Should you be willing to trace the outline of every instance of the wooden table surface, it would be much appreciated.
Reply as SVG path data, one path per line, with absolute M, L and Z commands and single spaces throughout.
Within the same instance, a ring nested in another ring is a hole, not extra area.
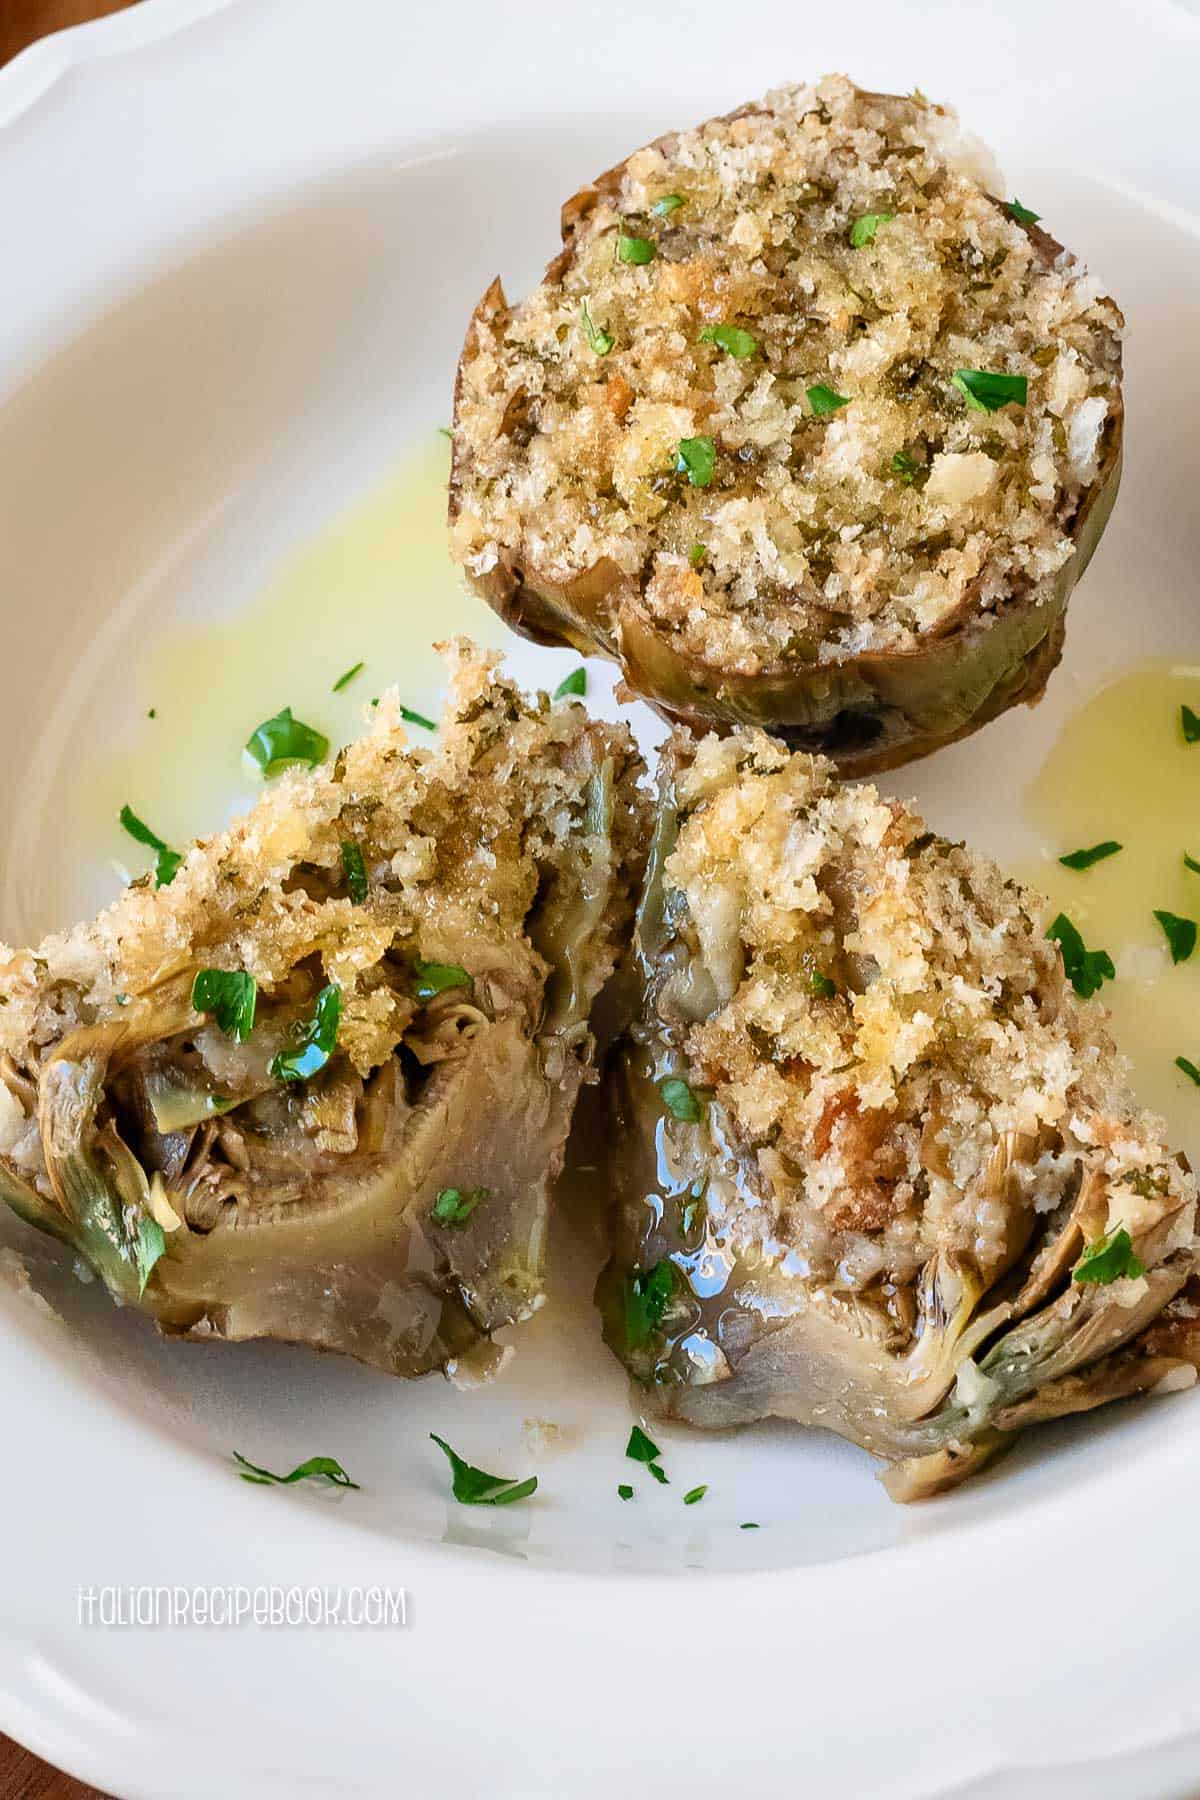
M 0 66 L 34 40 L 55 30 L 118 12 L 134 0 L 0 0 Z M 0 1800 L 105 1800 L 96 1791 L 64 1775 L 0 1733 Z

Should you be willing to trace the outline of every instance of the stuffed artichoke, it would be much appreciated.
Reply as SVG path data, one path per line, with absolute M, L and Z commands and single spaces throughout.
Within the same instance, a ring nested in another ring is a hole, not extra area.
M 166 886 L 137 882 L 98 920 L 0 962 L 0 1192 L 23 1218 L 57 1236 L 97 1271 L 117 1300 L 150 1314 L 166 1332 L 230 1339 L 270 1337 L 347 1353 L 395 1374 L 487 1374 L 501 1357 L 490 1335 L 541 1303 L 549 1199 L 580 1084 L 593 1078 L 589 1010 L 629 930 L 643 830 L 636 753 L 626 730 L 593 722 L 581 706 L 526 700 L 486 662 L 458 648 L 449 709 L 435 751 L 407 749 L 394 698 L 383 699 L 372 730 L 323 769 L 283 775 L 232 829 L 195 846 Z
M 1200 1353 L 1196 1306 L 1184 1291 L 1197 1272 L 1196 1187 L 1185 1161 L 1164 1144 L 1162 1124 L 1133 1103 L 1099 1006 L 1072 992 L 1058 947 L 1040 933 L 1035 900 L 985 859 L 933 835 L 913 813 L 864 786 L 839 786 L 828 763 L 748 730 L 696 742 L 679 733 L 664 753 L 657 825 L 636 932 L 642 1014 L 612 1067 L 614 1251 L 597 1292 L 607 1339 L 659 1414 L 714 1428 L 775 1416 L 836 1431 L 885 1459 L 888 1491 L 907 1500 L 948 1488 L 1005 1447 L 1024 1426 L 1151 1389 L 1190 1385 Z
M 824 750 L 850 773 L 882 768 L 928 752 L 1040 693 L 1061 652 L 1067 599 L 1096 544 L 1118 489 L 1122 427 L 1120 312 L 1019 202 L 1007 202 L 990 159 L 958 133 L 954 114 L 923 99 L 863 93 L 841 76 L 780 90 L 733 114 L 655 141 L 574 197 L 563 210 L 563 249 L 529 298 L 511 307 L 495 281 L 471 320 L 458 373 L 450 509 L 452 551 L 479 592 L 518 631 L 617 660 L 631 689 L 672 717 L 706 730 L 715 722 L 764 724 L 797 748 Z

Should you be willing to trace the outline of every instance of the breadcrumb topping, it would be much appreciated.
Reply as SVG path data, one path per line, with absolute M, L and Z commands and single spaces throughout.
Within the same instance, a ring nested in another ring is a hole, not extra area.
M 695 743 L 677 734 L 670 752 L 681 819 L 678 841 L 665 866 L 666 913 L 716 986 L 708 1016 L 686 1022 L 681 1039 L 690 1081 L 715 1095 L 714 1127 L 758 1163 L 754 1198 L 715 1178 L 708 1197 L 734 1241 L 784 1245 L 813 1275 L 858 1287 L 883 1276 L 907 1281 L 939 1250 L 953 1253 L 989 1283 L 1009 1264 L 1039 1214 L 1054 1213 L 1092 1183 L 1095 1233 L 1123 1227 L 1136 1235 L 1195 1199 L 1195 1181 L 1167 1146 L 1163 1122 L 1137 1107 L 1099 1004 L 1079 1001 L 1067 984 L 1057 948 L 1042 936 L 1039 901 L 983 857 L 931 834 L 915 813 L 865 785 L 838 785 L 827 761 L 788 751 L 760 732 Z M 657 993 L 658 1013 L 670 1020 L 679 976 Z M 1184 1241 L 1193 1229 L 1190 1203 L 1178 1218 Z
M 1120 312 L 1066 251 L 1011 216 L 985 152 L 960 136 L 954 114 L 921 98 L 872 95 L 833 75 L 814 85 L 777 88 L 759 104 L 649 145 L 566 208 L 567 248 L 524 302 L 480 309 L 463 350 L 456 421 L 455 557 L 480 580 L 506 558 L 553 585 L 577 582 L 599 567 L 634 590 L 654 627 L 713 666 L 739 673 L 913 647 L 968 608 L 987 610 L 1053 576 L 1072 555 L 1071 526 L 1098 474 L 1120 408 Z M 953 378 L 961 368 L 1024 377 L 1026 400 L 990 411 L 973 408 Z M 712 439 L 712 481 L 695 485 L 679 446 Z M 809 390 L 826 389 L 847 403 L 825 411 Z M 722 326 L 742 336 L 713 341 Z

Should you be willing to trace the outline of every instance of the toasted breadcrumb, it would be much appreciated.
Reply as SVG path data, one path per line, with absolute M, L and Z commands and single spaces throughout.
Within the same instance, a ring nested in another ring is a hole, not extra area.
M 1173 1213 L 1180 1242 L 1191 1241 L 1196 1182 L 1167 1144 L 1164 1122 L 1136 1106 L 1100 1004 L 1080 1001 L 1065 981 L 1059 950 L 1041 933 L 1041 902 L 982 856 L 931 834 L 915 813 L 865 785 L 839 785 L 826 761 L 788 751 L 760 732 L 693 742 L 679 733 L 670 752 L 682 824 L 666 869 L 667 909 L 716 984 L 712 1013 L 682 1033 L 689 1080 L 713 1093 L 723 1126 L 756 1160 L 769 1208 L 742 1207 L 735 1181 L 712 1180 L 707 1205 L 739 1241 L 779 1240 L 819 1278 L 860 1289 L 880 1277 L 906 1282 L 938 1251 L 953 1253 L 989 1283 L 1008 1263 L 1035 1214 L 1053 1213 L 1090 1181 L 1096 1192 L 1094 1235 L 1124 1227 L 1136 1237 Z M 659 1012 L 671 1015 L 671 989 L 660 989 Z
M 987 157 L 959 133 L 954 113 L 921 98 L 865 94 L 839 75 L 810 86 L 779 87 L 758 104 L 647 146 L 566 209 L 567 247 L 525 302 L 482 306 L 468 336 L 459 375 L 452 551 L 477 581 L 505 561 L 551 585 L 633 589 L 653 628 L 714 669 L 751 677 L 762 669 L 913 648 L 973 607 L 985 612 L 1053 577 L 1072 555 L 1072 529 L 1120 417 L 1120 312 L 1068 253 L 1011 217 Z M 1027 403 L 975 411 L 952 379 L 963 367 L 1025 377 Z M 716 447 L 711 485 L 690 484 L 679 444 L 701 436 Z M 723 324 L 751 334 L 753 352 L 733 355 L 701 334 Z M 807 390 L 828 387 L 850 403 L 819 417 Z M 621 237 L 652 242 L 649 262 L 620 260 Z M 868 241 L 852 243 L 854 224 L 868 214 L 879 221 Z M 613 341 L 600 355 L 582 317 L 586 301 L 591 327 Z

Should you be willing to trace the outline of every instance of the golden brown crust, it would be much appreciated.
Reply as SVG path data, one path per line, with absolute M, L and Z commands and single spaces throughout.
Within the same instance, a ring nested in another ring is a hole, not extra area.
M 752 326 L 756 301 L 733 249 L 727 271 L 691 282 L 689 260 L 668 261 L 665 249 L 648 267 L 611 276 L 595 255 L 637 196 L 670 182 L 681 143 L 730 142 L 734 121 L 749 130 L 794 106 L 797 121 L 809 117 L 790 90 L 686 133 L 669 133 L 579 191 L 563 208 L 563 247 L 536 296 L 512 309 L 495 282 L 472 320 L 459 369 L 450 513 L 453 541 L 473 584 L 506 621 L 536 641 L 599 651 L 621 663 L 629 688 L 675 720 L 761 723 L 833 754 L 855 774 L 893 765 L 965 734 L 1019 699 L 1035 698 L 1056 658 L 1061 617 L 1114 499 L 1120 471 L 1119 313 L 1078 287 L 1096 360 L 1038 314 L 1044 343 L 1025 336 L 1006 364 L 1031 370 L 1029 407 L 974 419 L 949 418 L 948 454 L 922 453 L 957 482 L 982 480 L 988 466 L 973 445 L 995 439 L 1005 456 L 1027 458 L 1033 492 L 1011 541 L 997 524 L 993 539 L 1003 556 L 970 571 L 989 526 L 969 503 L 931 512 L 931 529 L 950 539 L 948 578 L 942 553 L 917 580 L 939 596 L 904 625 L 906 575 L 890 599 L 867 557 L 847 615 L 810 578 L 792 585 L 756 564 L 757 549 L 721 568 L 686 569 L 675 540 L 713 535 L 740 496 L 766 495 L 768 532 L 783 543 L 770 515 L 770 490 L 743 483 L 701 496 L 707 523 L 699 523 L 696 493 L 673 494 L 688 520 L 666 531 L 667 518 L 621 487 L 621 468 L 648 410 L 681 417 L 690 399 L 698 431 L 707 412 L 743 430 L 756 389 L 725 406 L 719 384 L 731 381 L 732 358 L 698 365 L 681 337 L 671 353 L 699 385 L 692 396 L 620 333 L 669 334 L 721 314 L 720 282 L 740 294 Z M 583 511 L 551 487 L 545 452 L 527 501 L 512 498 L 527 466 L 522 446 L 488 450 L 480 438 L 488 383 L 521 362 L 522 344 L 536 345 L 538 402 L 572 454 L 570 483 L 589 488 L 588 458 L 615 470 L 621 506 L 603 484 Z M 928 158 L 971 222 L 965 230 L 999 246 L 1047 289 L 1035 306 L 1059 310 L 1083 276 L 1055 240 L 1035 225 L 1017 227 L 1003 207 L 926 144 Z M 922 506 L 870 476 L 842 535 L 872 534 L 871 506 L 903 521 Z M 1103 410 L 1090 473 L 1072 483 L 1066 449 L 1076 410 L 1092 397 Z M 581 294 L 616 327 L 613 351 L 580 363 L 576 309 Z M 832 106 L 902 110 L 903 130 L 919 138 L 911 103 L 825 83 Z M 622 388 L 616 424 L 599 422 L 595 438 L 572 436 L 571 406 L 602 419 L 606 378 Z M 818 475 L 833 433 L 815 441 L 810 425 L 795 419 L 787 429 Z M 669 290 L 654 324 L 638 322 L 646 274 Z M 1039 529 L 1045 538 L 1044 567 L 1023 549 L 1005 574 L 1006 544 L 1029 545 Z M 868 415 L 871 402 L 846 379 L 855 404 L 833 422 Z M 947 116 L 931 107 L 925 137 L 941 145 Z M 772 392 L 782 392 L 788 378 L 771 350 Z M 951 357 L 970 362 L 968 338 L 960 330 Z M 564 410 L 557 405 L 556 359 L 564 363 Z M 508 523 L 497 512 L 496 492 L 507 494 Z M 1053 477 L 1044 454 L 1054 425 Z M 803 531 L 791 558 L 804 564 Z M 902 434 L 885 404 L 879 416 Z M 843 543 L 835 562 L 858 553 Z

